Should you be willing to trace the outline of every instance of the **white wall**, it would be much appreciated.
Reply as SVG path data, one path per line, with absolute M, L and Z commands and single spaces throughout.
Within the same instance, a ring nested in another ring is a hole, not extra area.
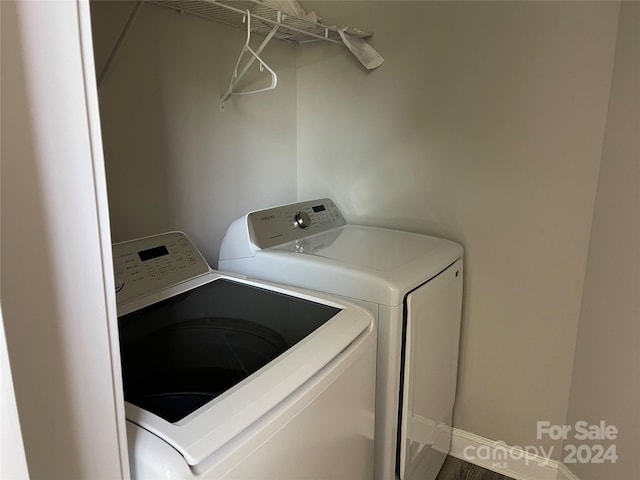
M 29 475 L 26 460 L 24 445 L 16 401 L 11 371 L 3 319 L 0 310 L 0 478 L 5 478 L 13 480 L 29 480 Z
M 615 464 L 578 464 L 569 466 L 582 480 L 621 479 L 640 479 L 640 458 L 637 453 L 640 442 L 640 296 L 640 144 L 640 2 L 624 2 L 621 9 L 614 75 L 608 114 L 606 134 L 596 200 L 577 344 L 567 424 L 572 425 L 581 420 L 597 425 L 602 419 L 619 430 L 618 439 L 592 442 L 606 447 L 615 446 L 619 457 Z M 590 443 L 575 439 L 572 433 L 565 444 L 577 446 Z
M 462 347 L 455 427 L 514 445 L 552 445 L 536 438 L 536 421 L 566 423 L 574 355 L 576 359 L 570 418 L 587 411 L 597 412 L 599 403 L 579 402 L 591 384 L 583 382 L 594 338 L 583 302 L 581 337 L 575 353 L 585 272 L 589 264 L 584 303 L 593 280 L 596 258 L 604 258 L 592 248 L 588 264 L 589 239 L 605 131 L 616 44 L 619 5 L 614 2 L 486 2 L 320 1 L 303 3 L 307 10 L 316 9 L 328 23 L 350 23 L 376 32 L 371 42 L 387 59 L 380 69 L 367 73 L 343 47 L 322 44 L 292 47 L 272 41 L 264 56 L 278 72 L 281 83 L 273 93 L 231 100 L 222 115 L 216 107 L 244 37 L 243 32 L 146 4 L 100 91 L 114 241 L 176 228 L 189 232 L 214 264 L 219 242 L 230 220 L 251 208 L 319 196 L 333 196 L 351 221 L 401 228 L 452 238 L 465 245 L 467 266 Z M 97 63 L 100 70 L 133 5 L 129 1 L 92 3 Z M 631 87 L 615 86 L 614 95 L 632 95 Z M 606 230 L 595 216 L 594 241 Z M 610 115 L 607 143 L 613 145 L 612 121 Z M 609 209 L 599 197 L 597 209 Z M 555 444 L 554 458 L 560 458 L 560 446 Z
M 81 2 L 5 2 L 0 2 L 2 24 L 1 145 L 1 299 L 4 331 L 28 472 L 31 479 L 112 479 L 129 478 L 121 381 L 119 374 L 119 355 L 109 349 L 117 336 L 104 173 L 95 87 L 91 80 L 92 58 L 88 5 Z M 18 452 L 20 439 L 14 428 L 12 432 L 14 452 Z M 16 457 L 13 474 L 25 470 Z M 3 470 L 1 478 L 9 478 L 10 472 Z M 3 419 L 3 442 L 7 433 Z
M 567 2 L 354 2 L 305 2 L 306 7 L 324 14 L 328 23 L 349 23 L 375 31 L 372 43 L 386 59 L 381 69 L 366 73 L 344 49 L 323 45 L 299 51 L 298 64 L 298 194 L 301 199 L 328 195 L 334 197 L 350 221 L 396 227 L 457 239 L 466 249 L 467 268 L 459 384 L 454 426 L 510 445 L 552 445 L 536 439 L 536 423 L 539 419 L 561 424 L 565 421 L 589 236 L 610 89 L 618 13 L 617 3 Z
M 100 89 L 100 100 L 113 236 L 115 242 L 175 229 L 184 230 L 202 250 L 209 261 L 215 266 L 222 235 L 231 221 L 249 210 L 296 200 L 296 124 L 295 47 L 273 40 L 261 55 L 278 74 L 278 89 L 253 96 L 230 98 L 223 113 L 219 109 L 219 98 L 226 89 L 246 35 L 244 31 L 145 3 Z M 91 3 L 97 72 L 101 70 L 135 3 L 98 1 Z M 267 85 L 256 80 L 255 86 Z

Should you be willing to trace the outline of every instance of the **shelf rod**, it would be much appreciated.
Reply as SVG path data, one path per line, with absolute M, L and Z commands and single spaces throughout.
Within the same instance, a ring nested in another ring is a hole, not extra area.
M 312 37 L 316 39 L 326 41 L 340 45 L 344 45 L 343 41 L 334 39 L 299 28 L 263 17 L 257 14 L 251 13 L 253 18 L 272 25 L 277 25 L 286 29 L 308 37 Z M 246 10 L 242 10 L 227 4 L 222 1 L 216 0 L 201 0 L 205 3 L 218 6 L 241 15 L 246 15 Z M 331 31 L 338 31 L 323 24 L 311 21 L 298 17 L 290 16 L 302 21 L 308 23 L 310 27 L 324 29 L 326 36 Z M 209 20 L 218 21 L 214 15 L 209 15 L 190 11 L 189 9 L 183 8 L 180 11 Z M 172 6 L 168 3 L 164 3 L 160 0 L 155 0 L 152 2 L 167 8 L 178 9 L 177 7 Z M 264 5 L 254 1 L 253 3 L 264 7 Z M 279 17 L 282 12 L 272 8 L 277 12 Z M 227 24 L 226 22 L 220 22 Z
M 294 31 L 301 34 L 314 37 L 318 39 L 327 41 L 342 45 L 344 45 L 343 42 L 332 39 L 328 37 L 310 32 L 276 21 L 251 13 L 250 14 L 253 18 L 274 25 L 280 26 L 286 29 Z M 246 11 L 234 7 L 218 1 L 219 0 L 209 0 L 210 2 L 227 9 L 246 16 Z M 329 28 L 319 23 L 313 22 L 304 19 L 300 19 L 307 22 L 315 28 L 323 28 L 328 35 Z M 278 10 L 276 10 L 279 19 L 282 12 Z M 300 18 L 299 16 L 294 18 Z

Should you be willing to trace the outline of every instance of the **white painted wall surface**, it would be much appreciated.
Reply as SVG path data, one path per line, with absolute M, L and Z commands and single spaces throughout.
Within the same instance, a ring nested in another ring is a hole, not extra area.
M 230 101 L 224 114 L 217 107 L 244 36 L 243 32 L 146 4 L 100 91 L 114 241 L 176 228 L 187 231 L 214 264 L 219 242 L 230 220 L 250 209 L 297 200 L 332 195 L 352 221 L 425 232 L 457 240 L 466 247 L 467 275 L 460 378 L 455 427 L 514 445 L 556 446 L 555 459 L 560 457 L 559 445 L 537 440 L 536 421 L 566 422 L 584 276 L 587 264 L 590 231 L 604 137 L 615 52 L 619 5 L 614 2 L 487 2 L 320 1 L 303 3 L 308 10 L 316 9 L 328 23 L 350 23 L 377 32 L 371 42 L 387 59 L 380 69 L 367 73 L 344 48 L 320 44 L 295 48 L 273 42 L 264 53 L 281 78 L 276 91 Z M 99 71 L 134 4 L 130 2 L 96 2 L 93 7 L 96 56 Z M 587 341 L 579 340 L 575 372 L 586 366 Z M 570 416 L 596 406 L 573 395 Z M 632 88 L 614 87 L 624 104 Z
M 596 200 L 576 351 L 567 424 L 573 426 L 581 420 L 596 425 L 602 420 L 618 429 L 617 439 L 591 442 L 576 440 L 574 427 L 565 444 L 574 446 L 600 444 L 607 448 L 615 446 L 619 459 L 613 464 L 580 463 L 568 466 L 582 480 L 622 480 L 640 478 L 640 458 L 637 453 L 640 442 L 640 252 L 640 95 L 640 2 L 623 2 L 621 9 L 614 75 L 609 108 L 606 134 Z
M 278 74 L 278 89 L 257 95 L 230 98 L 223 113 L 219 108 L 220 95 L 226 90 L 237 58 L 247 35 L 241 30 L 145 3 L 99 91 L 113 236 L 114 242 L 176 229 L 188 233 L 213 267 L 217 262 L 218 248 L 227 225 L 246 211 L 296 201 L 296 47 L 274 40 L 263 50 L 262 57 Z M 101 69 L 136 2 L 91 2 L 97 71 Z M 258 37 L 251 45 L 258 45 L 263 37 Z M 253 87 L 265 85 L 256 80 Z M 257 63 L 249 74 L 257 72 Z
M 346 50 L 326 44 L 301 50 L 298 59 L 298 198 L 333 196 L 350 221 L 425 232 L 457 240 L 465 247 L 467 269 L 459 384 L 454 424 L 457 428 L 513 445 L 553 445 L 536 439 L 536 422 L 541 419 L 561 424 L 565 421 L 593 205 L 603 141 L 616 38 L 618 4 L 607 2 L 305 2 L 307 9 L 324 10 L 327 23 L 352 23 L 375 32 L 372 43 L 386 59 L 381 68 L 366 73 Z
M 0 311 L 0 395 L 0 478 L 15 480 L 29 480 L 29 475 L 26 460 L 15 395 L 9 359 L 3 319 Z
M 124 412 L 119 366 L 119 357 L 110 351 L 117 339 L 107 206 L 95 87 L 92 78 L 93 58 L 90 46 L 90 21 L 87 3 L 73 1 L 45 2 L 2 2 L 1 7 L 2 83 L 1 124 L 1 298 L 5 334 L 28 471 L 31 479 L 113 479 L 129 477 L 124 427 Z

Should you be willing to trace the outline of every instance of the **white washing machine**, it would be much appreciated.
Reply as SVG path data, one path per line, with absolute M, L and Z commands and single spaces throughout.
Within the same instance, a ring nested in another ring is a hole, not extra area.
M 425 235 L 373 227 L 347 225 L 340 211 L 329 198 L 254 211 L 238 219 L 230 225 L 221 245 L 219 269 L 338 295 L 369 309 L 377 318 L 378 328 L 375 446 L 375 480 L 411 479 L 430 480 L 436 477 L 450 448 L 452 412 L 456 386 L 463 280 L 463 249 L 457 243 Z
M 368 311 L 328 296 L 213 272 L 193 244 L 182 232 L 172 232 L 113 245 L 121 360 L 132 479 L 189 479 L 196 478 L 244 480 L 371 479 L 373 474 L 373 454 L 376 332 L 374 319 Z

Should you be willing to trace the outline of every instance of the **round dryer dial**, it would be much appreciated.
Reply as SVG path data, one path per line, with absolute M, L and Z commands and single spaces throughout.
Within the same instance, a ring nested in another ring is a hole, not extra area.
M 299 211 L 294 216 L 295 225 L 300 228 L 305 229 L 309 228 L 311 224 L 311 219 L 309 214 L 305 212 Z

